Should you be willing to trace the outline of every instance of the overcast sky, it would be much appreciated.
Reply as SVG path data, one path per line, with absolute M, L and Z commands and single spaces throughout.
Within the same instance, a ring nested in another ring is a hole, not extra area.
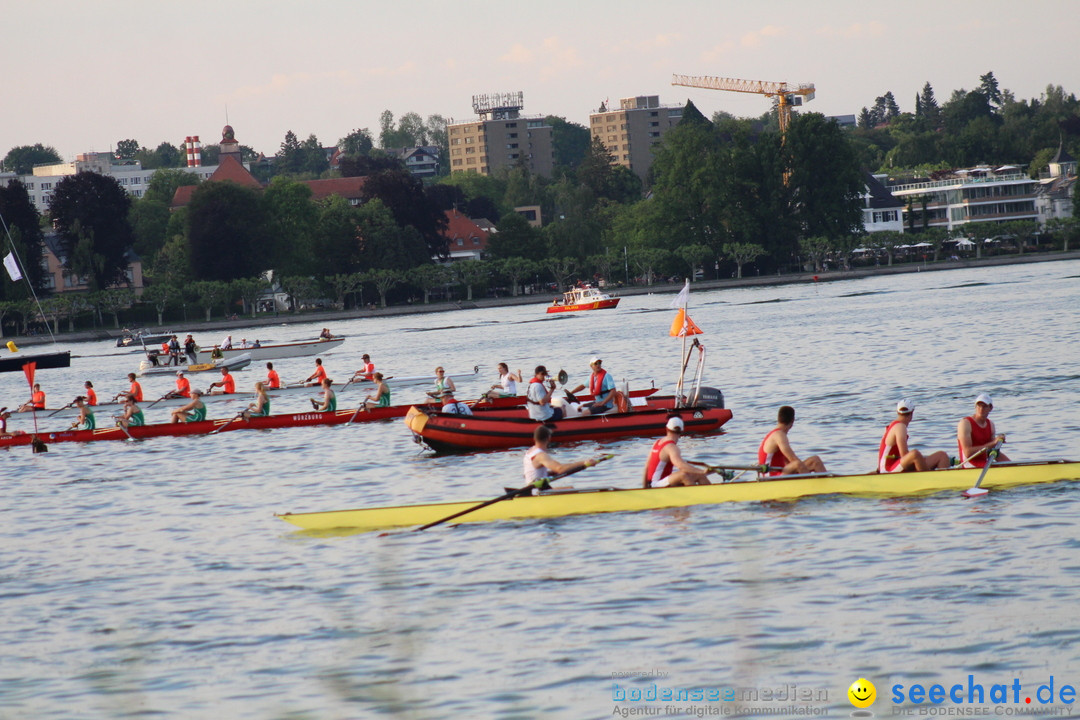
M 270 0 L 187 0 L 181 3 L 115 0 L 0 0 L 4 31 L 0 37 L 0 156 L 13 146 L 41 143 L 53 146 L 67 160 L 82 152 L 109 150 L 129 137 L 152 149 L 165 140 L 179 146 L 186 135 L 199 135 L 204 144 L 217 143 L 227 115 L 239 141 L 269 155 L 277 151 L 288 129 L 331 146 L 355 128 L 369 128 L 377 139 L 380 112 L 438 114 L 460 121 L 472 118 L 472 95 L 523 90 L 526 115 L 558 115 L 584 125 L 601 103 L 635 95 L 659 95 L 663 104 L 683 104 L 689 98 L 708 116 L 719 109 L 741 116 L 758 116 L 770 107 L 766 97 L 670 86 L 672 73 L 816 84 L 817 98 L 806 108 L 828 115 L 855 114 L 890 89 L 904 111 L 912 111 L 914 96 L 928 80 L 943 103 L 955 88 L 971 89 L 988 70 L 1019 99 L 1038 98 L 1050 83 L 1080 94 L 1080 4 L 1072 0 L 911 1 L 895 3 L 835 0 L 733 2 L 717 0 L 541 0 L 537 2 L 462 0 L 313 0 L 307 3 Z

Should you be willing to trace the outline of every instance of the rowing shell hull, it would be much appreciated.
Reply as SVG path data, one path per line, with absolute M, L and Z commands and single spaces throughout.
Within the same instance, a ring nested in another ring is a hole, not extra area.
M 614 308 L 619 304 L 621 298 L 611 298 L 603 300 L 567 305 L 547 306 L 547 313 L 558 313 L 573 312 Z
M 325 353 L 338 347 L 344 343 L 345 339 L 335 339 L 271 345 L 263 345 L 257 348 L 248 347 L 244 348 L 239 347 L 221 351 L 225 359 L 244 354 L 250 354 L 253 361 L 262 360 L 271 360 L 315 355 Z M 212 348 L 206 349 L 200 349 L 197 354 L 197 360 L 201 363 L 213 362 L 211 356 Z
M 437 452 L 451 452 L 497 450 L 531 445 L 538 422 L 522 415 L 524 410 L 500 411 L 477 413 L 472 416 L 429 412 L 421 408 L 414 408 L 406 415 L 405 424 L 427 445 Z M 603 441 L 624 437 L 646 437 L 663 435 L 668 418 L 676 414 L 684 420 L 686 434 L 698 434 L 715 432 L 732 417 L 731 411 L 723 408 L 683 408 L 678 410 L 653 406 L 629 412 L 566 419 L 545 423 L 553 428 L 553 440 L 560 443 L 590 440 Z
M 520 497 L 490 505 L 456 519 L 454 523 L 474 523 L 504 520 L 553 518 L 573 515 L 652 510 L 734 502 L 757 502 L 794 500 L 803 497 L 838 494 L 882 497 L 927 495 L 944 491 L 963 491 L 973 486 L 981 469 L 958 469 L 954 470 L 896 474 L 835 475 L 786 479 L 772 479 L 701 486 L 649 489 L 601 489 Z M 462 502 L 303 513 L 286 513 L 277 517 L 306 530 L 344 530 L 360 532 L 424 525 L 477 505 L 484 500 Z M 1040 463 L 1014 463 L 992 466 L 982 483 L 982 488 L 999 489 L 1022 485 L 1080 480 L 1080 462 L 1059 461 Z

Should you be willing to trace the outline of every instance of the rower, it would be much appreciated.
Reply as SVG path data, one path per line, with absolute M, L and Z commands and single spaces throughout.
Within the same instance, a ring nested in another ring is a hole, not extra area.
M 88 430 L 96 429 L 96 421 L 91 407 L 86 402 L 86 398 L 80 395 L 75 398 L 73 404 L 79 409 L 79 418 L 71 425 L 71 429 Z
M 435 369 L 436 376 L 433 390 L 426 393 L 429 397 L 436 399 L 441 399 L 444 393 L 448 390 L 452 392 L 456 391 L 456 387 L 452 378 L 446 377 L 443 367 L 440 366 Z
M 234 379 L 229 372 L 228 368 L 223 366 L 221 369 L 222 376 L 220 381 L 213 383 L 209 386 L 212 395 L 227 394 L 231 394 L 235 393 L 235 383 Z M 217 387 L 223 388 L 220 391 L 212 391 Z
M 98 405 L 96 392 L 93 387 L 93 383 L 89 380 L 84 382 L 84 387 L 86 391 L 85 397 L 88 405 L 93 406 Z
M 183 406 L 173 410 L 171 414 L 171 423 L 194 422 L 202 421 L 206 419 L 206 407 L 201 398 L 203 393 L 196 389 L 191 391 L 191 401 Z
M 561 463 L 554 459 L 548 452 L 548 448 L 552 435 L 552 429 L 546 425 L 538 425 L 533 432 L 534 444 L 525 454 L 523 460 L 523 473 L 525 481 L 532 484 L 538 489 L 546 489 L 550 488 L 548 481 L 553 474 L 559 475 L 597 465 L 596 459 L 588 459 L 567 464 Z
M 905 398 L 897 404 L 897 418 L 888 425 L 879 446 L 879 473 L 892 473 L 943 469 L 949 467 L 950 461 L 945 452 L 937 451 L 925 457 L 920 451 L 908 448 L 908 426 L 913 418 L 915 406 L 914 402 Z
M 187 379 L 183 370 L 179 370 L 176 374 L 176 389 L 169 392 L 166 396 L 167 399 L 183 398 L 190 398 L 191 394 L 190 381 Z
M 989 394 L 983 393 L 976 398 L 974 415 L 960 419 L 957 430 L 960 463 L 967 468 L 983 468 L 987 461 L 986 453 L 996 445 L 1005 442 L 1005 435 L 997 433 L 993 422 L 988 417 L 993 408 L 993 403 Z M 994 462 L 1008 462 L 1009 460 L 1004 454 L 999 452 Z M 981 456 L 972 457 L 977 454 Z
M 369 354 L 365 353 L 362 357 L 363 364 L 361 368 L 354 373 L 353 381 L 361 380 L 372 381 L 374 377 L 375 369 L 375 365 L 371 362 Z
M 321 358 L 316 358 L 315 361 L 316 365 L 316 369 L 309 377 L 304 380 L 304 383 L 309 386 L 321 386 L 323 381 L 327 378 L 327 373 L 325 369 Z
M 391 392 L 381 372 L 374 372 L 372 380 L 377 384 L 373 393 L 367 395 L 361 405 L 361 410 L 366 412 L 372 407 L 390 407 Z
M 491 386 L 490 391 L 486 393 L 486 397 L 491 400 L 503 397 L 512 397 L 518 395 L 518 389 L 517 384 L 522 381 L 520 370 L 515 374 L 509 371 L 508 365 L 501 361 L 497 366 L 499 377 L 499 382 Z
M 39 410 L 45 410 L 46 396 L 39 383 L 34 383 L 32 391 L 31 399 L 18 408 L 18 412 L 34 411 Z
M 145 425 L 145 418 L 142 410 L 137 406 L 134 394 L 128 394 L 124 402 L 125 408 L 123 415 L 116 418 L 117 424 L 126 429 Z
M 266 417 L 270 415 L 270 399 L 263 382 L 260 381 L 255 384 L 256 399 L 242 412 L 242 416 L 245 422 L 250 420 L 253 417 Z
M 332 388 L 332 380 L 329 378 L 322 379 L 323 397 L 321 404 L 315 399 L 310 399 L 314 409 L 321 412 L 336 412 L 336 395 Z
M 127 376 L 130 383 L 128 390 L 118 393 L 114 399 L 114 401 L 123 402 L 126 395 L 134 395 L 136 402 L 143 402 L 143 391 L 141 385 L 137 381 L 135 373 L 129 373 Z
M 267 378 L 264 384 L 268 389 L 279 389 L 281 385 L 279 374 L 274 369 L 272 362 L 267 362 L 266 364 L 267 372 Z
M 656 441 L 651 449 L 643 477 L 644 488 L 656 488 L 710 484 L 706 474 L 683 459 L 677 445 L 684 428 L 683 420 L 676 416 L 667 420 L 665 437 Z
M 794 424 L 795 412 L 791 406 L 781 406 L 778 411 L 777 424 L 763 439 L 758 451 L 758 464 L 768 466 L 767 475 L 772 476 L 796 474 L 821 473 L 827 472 L 823 463 L 818 455 L 810 456 L 804 461 L 797 456 L 789 443 L 788 434 Z

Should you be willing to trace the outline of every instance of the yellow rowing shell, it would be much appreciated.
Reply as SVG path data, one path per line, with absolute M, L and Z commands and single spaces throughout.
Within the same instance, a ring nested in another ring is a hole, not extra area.
M 498 502 L 456 519 L 452 523 L 483 522 L 513 519 L 548 518 L 582 514 L 651 510 L 730 502 L 752 502 L 790 500 L 808 496 L 838 494 L 874 496 L 915 496 L 950 490 L 963 491 L 973 486 L 981 473 L 980 469 L 952 469 L 948 470 L 895 474 L 827 475 L 805 476 L 793 479 L 766 479 L 699 486 L 653 489 L 603 489 L 548 493 Z M 472 507 L 484 501 L 475 501 L 287 514 L 277 516 L 305 530 L 330 530 L 343 529 L 360 532 L 424 525 Z M 1020 485 L 1080 480 L 1080 462 L 1059 460 L 1039 463 L 1005 463 L 990 468 L 981 484 L 982 488 L 997 489 Z

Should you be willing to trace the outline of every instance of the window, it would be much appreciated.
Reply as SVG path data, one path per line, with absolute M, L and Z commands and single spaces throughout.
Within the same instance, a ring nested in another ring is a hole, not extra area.
M 460 247 L 464 245 L 464 241 L 461 237 L 456 240 L 456 244 Z
M 456 145 L 460 144 L 461 140 L 460 138 L 453 138 L 450 143 L 452 145 Z
M 651 111 L 650 113 L 650 117 L 658 117 L 658 111 Z
M 518 134 L 516 133 L 509 133 L 508 136 L 508 138 L 514 139 L 518 137 Z
M 139 185 L 140 183 L 140 178 L 137 176 L 133 176 L 131 179 L 131 185 Z
M 518 144 L 516 143 L 508 143 L 507 145 L 507 149 L 514 149 L 518 148 Z
M 456 159 L 452 161 L 452 165 L 457 166 L 461 166 L 462 164 L 462 160 L 458 159 Z
M 517 127 L 517 123 L 513 123 L 505 123 L 504 127 L 508 129 Z
M 650 123 L 650 127 L 657 127 L 659 126 L 659 122 L 657 121 L 653 121 L 651 122 Z
M 465 139 L 465 144 L 473 144 L 475 140 L 474 138 L 470 137 L 466 138 Z
M 41 183 L 41 190 L 44 191 L 51 190 L 52 186 L 52 183 L 43 183 L 45 182 Z

